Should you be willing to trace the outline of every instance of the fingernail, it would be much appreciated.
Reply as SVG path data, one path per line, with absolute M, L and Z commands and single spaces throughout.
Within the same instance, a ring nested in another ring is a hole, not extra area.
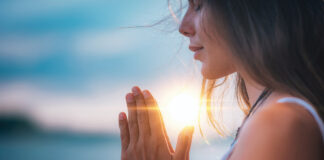
M 140 94 L 140 90 L 139 87 L 136 86 L 132 88 L 132 93 L 133 91 L 135 95 L 136 95 Z
M 144 90 L 143 93 L 145 99 L 149 98 L 150 96 L 149 92 L 146 90 Z
M 126 101 L 129 102 L 133 102 L 134 100 L 134 98 L 132 94 L 130 93 L 129 92 L 126 96 Z
M 126 117 L 125 113 L 121 112 L 119 115 L 119 120 L 123 120 L 127 118 Z

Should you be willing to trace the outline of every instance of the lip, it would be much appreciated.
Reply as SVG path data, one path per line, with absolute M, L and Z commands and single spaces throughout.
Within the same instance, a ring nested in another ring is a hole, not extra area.
M 190 45 L 189 48 L 191 51 L 195 52 L 204 48 L 205 47 L 200 46 L 196 46 Z
M 201 55 L 200 51 L 204 49 L 204 47 L 202 46 L 198 46 L 190 45 L 189 48 L 191 51 L 195 52 L 194 57 L 194 59 L 199 60 Z

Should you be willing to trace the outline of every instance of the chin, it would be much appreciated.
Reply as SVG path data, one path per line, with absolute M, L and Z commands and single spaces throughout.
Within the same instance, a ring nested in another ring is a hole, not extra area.
M 203 65 L 201 69 L 202 76 L 207 79 L 211 79 L 210 80 L 214 79 L 218 79 L 226 76 L 232 73 L 231 71 L 231 73 L 225 72 L 217 72 L 217 69 L 212 69 L 207 66 Z M 225 71 L 225 70 L 226 69 L 222 70 Z

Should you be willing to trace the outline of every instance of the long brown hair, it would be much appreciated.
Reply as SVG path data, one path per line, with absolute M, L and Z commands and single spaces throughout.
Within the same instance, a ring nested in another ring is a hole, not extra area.
M 231 53 L 240 66 L 242 66 L 251 78 L 259 84 L 273 90 L 284 92 L 306 100 L 314 106 L 323 120 L 324 118 L 324 78 L 324 8 L 324 4 L 323 0 L 271 0 L 267 1 L 255 0 L 202 0 L 201 4 L 207 11 L 208 20 L 214 24 L 218 33 L 220 33 L 232 50 Z M 208 119 L 219 134 L 223 135 L 224 133 L 220 124 L 212 117 L 211 97 L 213 89 L 223 83 L 216 84 L 217 80 L 210 80 L 204 79 L 202 84 L 201 97 L 205 99 L 206 103 Z M 251 106 L 243 78 L 237 73 L 236 86 L 236 96 L 241 107 L 246 114 Z

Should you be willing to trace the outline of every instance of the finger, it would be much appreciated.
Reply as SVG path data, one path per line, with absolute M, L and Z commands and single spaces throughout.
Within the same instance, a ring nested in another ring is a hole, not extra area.
M 143 93 L 145 98 L 145 102 L 149 108 L 150 108 L 148 113 L 149 115 L 149 123 L 151 128 L 152 134 L 160 136 L 161 135 L 163 135 L 163 129 L 161 120 L 160 115 L 160 111 L 156 103 L 156 102 L 150 93 L 146 90 Z
M 144 90 L 143 92 L 145 100 L 147 107 L 149 107 L 148 113 L 149 115 L 149 121 L 151 129 L 151 133 L 152 135 L 154 134 L 156 135 L 162 132 L 161 136 L 165 135 L 164 136 L 168 144 L 169 150 L 173 153 L 174 151 L 169 138 L 166 131 L 162 115 L 156 101 L 152 95 L 148 90 Z
M 147 111 L 147 108 L 144 99 L 143 95 L 139 87 L 136 86 L 132 88 L 133 94 L 135 97 L 136 104 L 137 108 L 137 117 L 139 129 L 139 132 L 140 136 L 145 137 L 149 136 L 150 134 L 150 130 L 149 119 Z
M 164 136 L 167 141 L 169 149 L 170 152 L 173 153 L 174 153 L 174 150 L 171 143 L 167 133 L 166 130 L 165 126 L 161 112 L 159 112 L 160 119 L 162 123 L 163 131 Z
M 187 147 L 186 157 L 186 160 L 189 160 L 190 155 L 190 151 L 192 142 L 193 133 L 194 130 L 192 130 L 192 133 L 190 134 L 189 135 L 189 144 L 187 145 L 188 149 Z M 194 129 L 195 128 L 191 128 L 193 129 Z
M 128 111 L 128 124 L 130 136 L 130 142 L 137 142 L 138 138 L 139 132 L 137 121 L 136 104 L 134 97 L 132 93 L 128 93 L 126 96 L 126 99 Z
M 127 119 L 126 114 L 123 112 L 122 111 L 119 115 L 119 121 L 120 135 L 121 141 L 122 153 L 125 152 L 129 144 L 129 131 Z
M 187 146 L 191 144 L 190 142 L 192 137 L 193 131 L 193 127 L 185 127 L 181 132 L 178 138 L 178 139 L 175 152 L 174 155 L 174 159 L 177 160 L 182 160 L 186 158 L 188 150 L 186 149 L 190 148 Z

